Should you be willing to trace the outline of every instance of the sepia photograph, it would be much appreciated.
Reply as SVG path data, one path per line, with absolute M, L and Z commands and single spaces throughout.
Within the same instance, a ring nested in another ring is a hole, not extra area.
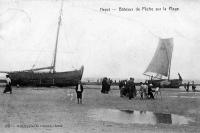
M 127 133 L 200 133 L 200 63 L 197 62 L 200 58 L 200 1 L 195 0 L 85 0 L 0 0 L 0 132 L 5 133 Z

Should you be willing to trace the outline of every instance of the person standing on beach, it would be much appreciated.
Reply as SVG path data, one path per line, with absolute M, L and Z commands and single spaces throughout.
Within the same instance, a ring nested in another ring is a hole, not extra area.
M 82 98 L 83 86 L 80 80 L 76 86 L 77 99 L 78 105 L 79 103 L 82 104 Z
M 123 97 L 123 93 L 124 81 L 119 81 L 119 87 L 120 93 L 120 97 Z
M 9 75 L 6 75 L 6 85 L 5 89 L 3 93 L 10 92 L 11 95 L 12 93 L 11 82 L 11 78 L 10 80 Z
M 187 86 L 187 90 L 185 91 L 189 92 L 190 81 L 189 83 L 188 81 Z
M 133 93 L 133 98 L 136 97 L 136 93 L 137 93 L 136 87 L 134 82 L 134 78 L 132 78 L 132 81 L 133 85 L 132 83 Z
M 195 92 L 196 90 L 195 91 L 196 87 L 194 83 L 194 81 L 192 81 L 192 91 Z
M 136 90 L 134 80 L 134 78 L 130 78 L 130 79 L 127 83 L 127 85 L 129 93 L 128 96 L 129 94 L 129 99 L 130 101 L 132 97 L 133 99 L 136 95 Z
M 152 87 L 154 85 L 150 84 L 148 86 L 148 95 L 150 99 L 154 99 L 154 97 Z
M 140 94 L 142 100 L 144 96 L 144 86 L 142 82 L 140 82 Z
M 104 77 L 102 83 L 102 88 L 101 93 L 106 93 L 107 83 L 107 79 L 108 78 Z
M 148 96 L 148 85 L 147 84 L 149 83 L 145 82 L 144 85 L 144 90 L 143 88 L 144 93 L 142 94 L 144 94 L 144 98 L 147 98 Z
M 187 92 L 187 85 L 188 84 L 184 83 L 184 88 Z
M 107 82 L 106 93 L 108 94 L 111 88 L 111 86 L 112 82 L 110 78 L 106 80 L 108 81 Z

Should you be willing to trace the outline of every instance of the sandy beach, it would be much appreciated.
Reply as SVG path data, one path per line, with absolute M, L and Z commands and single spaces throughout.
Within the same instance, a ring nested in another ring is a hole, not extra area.
M 77 104 L 74 88 L 59 88 L 55 87 L 47 88 L 41 88 L 31 87 L 17 88 L 13 87 L 13 94 L 1 94 L 0 99 L 0 124 L 1 132 L 10 133 L 33 133 L 37 132 L 44 133 L 52 133 L 56 132 L 67 133 L 98 133 L 102 132 L 111 133 L 109 132 L 118 133 L 124 132 L 137 133 L 152 133 L 156 132 L 171 133 L 196 133 L 200 132 L 200 92 L 186 92 L 182 89 L 162 89 L 162 99 L 160 95 L 154 100 L 140 100 L 139 96 L 134 99 L 130 100 L 124 97 L 122 99 L 119 95 L 119 91 L 117 86 L 111 88 L 111 92 L 108 94 L 101 94 L 100 92 L 101 86 L 93 85 L 84 85 L 83 104 Z M 2 92 L 4 88 L 0 87 L 1 92 Z

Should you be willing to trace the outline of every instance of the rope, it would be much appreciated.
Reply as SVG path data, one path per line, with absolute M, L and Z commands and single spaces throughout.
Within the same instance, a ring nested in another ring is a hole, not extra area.
M 35 68 L 36 64 L 37 62 L 38 64 L 39 57 L 40 57 L 42 52 L 44 52 L 44 47 L 42 47 L 39 52 L 39 54 L 38 54 L 36 59 L 33 65 Z M 37 47 L 40 43 L 41 45 L 41 42 L 45 39 L 42 39 L 43 38 L 45 38 L 43 37 L 49 33 L 49 31 L 48 30 L 40 37 L 42 38 L 40 39 L 38 40 L 42 40 L 38 42 L 37 45 Z M 47 27 L 49 28 L 47 29 L 51 29 L 52 25 L 54 25 L 54 23 L 52 23 Z

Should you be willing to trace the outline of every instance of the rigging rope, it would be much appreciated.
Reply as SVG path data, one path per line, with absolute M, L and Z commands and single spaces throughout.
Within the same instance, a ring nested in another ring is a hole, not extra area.
M 42 52 L 44 52 L 44 47 L 42 47 L 39 52 L 39 54 L 38 54 L 36 59 L 33 65 L 35 67 L 39 60 L 40 55 L 41 57 Z M 45 31 L 47 32 L 43 32 L 45 33 L 40 37 L 42 38 L 38 40 L 40 40 L 36 45 L 36 46 L 40 45 L 43 40 L 44 40 L 45 36 L 46 35 L 48 35 L 46 34 L 51 32 L 48 30 Z M 47 29 L 52 29 L 51 28 L 54 24 L 55 26 L 55 22 L 54 22 L 50 24 Z

